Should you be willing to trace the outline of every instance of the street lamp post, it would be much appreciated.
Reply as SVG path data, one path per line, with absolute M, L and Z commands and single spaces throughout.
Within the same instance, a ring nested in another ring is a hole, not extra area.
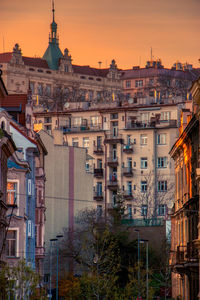
M 59 270 L 58 264 L 59 250 L 58 243 L 58 239 L 63 237 L 63 235 L 58 235 L 56 236 L 57 240 L 56 238 L 57 242 L 57 266 L 56 271 L 57 269 L 56 276 L 56 300 L 58 300 L 58 275 L 59 274 L 58 270 L 59 272 L 58 268 Z
M 138 238 L 138 296 L 140 296 L 140 233 L 138 229 L 135 229 L 135 232 L 137 232 Z
M 52 242 L 57 241 L 57 239 L 50 239 L 50 273 L 49 288 L 49 297 L 51 300 L 52 296 L 51 284 L 52 270 Z
M 148 260 L 148 240 L 142 240 L 144 239 L 140 240 L 140 243 L 145 243 L 146 245 L 146 299 L 148 300 L 149 292 L 148 276 L 149 269 L 148 264 L 149 263 Z

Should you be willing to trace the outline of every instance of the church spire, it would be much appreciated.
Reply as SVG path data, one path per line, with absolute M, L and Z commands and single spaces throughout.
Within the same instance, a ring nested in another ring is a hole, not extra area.
M 51 31 L 49 39 L 50 44 L 51 43 L 58 44 L 57 28 L 57 23 L 55 21 L 55 13 L 54 4 L 54 0 L 52 0 L 52 8 L 53 20 L 50 26 Z
M 54 19 L 54 15 L 55 11 L 54 6 L 54 0 L 52 0 L 52 8 L 53 18 L 53 22 L 55 22 Z

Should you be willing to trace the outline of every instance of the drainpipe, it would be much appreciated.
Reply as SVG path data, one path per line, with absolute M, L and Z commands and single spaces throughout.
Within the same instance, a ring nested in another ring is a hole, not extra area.
M 157 184 L 156 186 L 157 182 L 157 165 L 156 167 L 157 157 L 157 131 L 155 128 L 154 133 L 154 140 L 153 138 L 154 142 L 154 217 L 156 221 L 157 218 Z

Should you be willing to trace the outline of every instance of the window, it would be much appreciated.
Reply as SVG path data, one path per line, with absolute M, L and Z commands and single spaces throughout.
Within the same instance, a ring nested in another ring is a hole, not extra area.
M 130 93 L 126 93 L 125 96 L 127 101 L 128 100 L 130 99 Z
M 9 256 L 16 257 L 17 251 L 17 231 L 15 230 L 8 230 L 7 234 L 6 245 L 6 256 Z
M 147 190 L 147 181 L 141 181 L 141 192 L 146 192 Z
M 157 168 L 166 168 L 167 166 L 167 157 L 158 157 L 157 160 Z
M 159 192 L 163 192 L 167 191 L 167 181 L 158 181 L 157 184 L 157 191 Z
M 164 216 L 166 213 L 166 205 L 164 204 L 160 205 L 158 207 L 158 216 Z
M 162 145 L 166 144 L 166 133 L 160 133 L 162 134 L 157 134 L 157 144 Z
M 102 215 L 102 205 L 97 205 L 97 218 L 100 218 Z
M 90 119 L 91 126 L 95 126 L 99 125 L 99 116 L 92 116 Z
M 136 167 L 136 161 L 134 161 L 133 164 L 134 167 Z
M 171 112 L 165 111 L 166 112 L 161 112 L 161 118 L 159 118 L 163 121 L 169 121 L 171 116 Z
M 30 88 L 33 95 L 35 91 L 35 86 L 34 82 L 30 82 Z
M 135 87 L 142 87 L 143 85 L 143 80 L 136 80 L 135 83 Z
M 16 205 L 17 203 L 16 204 L 17 198 L 17 182 L 7 182 L 7 204 L 10 205 Z
M 130 88 L 131 86 L 131 81 L 129 80 L 127 81 L 126 82 L 126 88 Z
M 147 159 L 148 158 L 145 157 L 141 158 L 141 169 L 147 169 L 148 163 L 147 164 Z
M 131 219 L 132 219 L 132 205 L 130 204 L 127 205 L 128 218 Z
M 149 79 L 149 85 L 153 85 L 154 83 L 154 79 Z
M 130 197 L 132 194 L 132 182 L 130 181 L 128 182 L 127 183 L 127 193 Z
M 81 126 L 82 120 L 82 118 L 80 117 L 74 117 L 73 120 L 73 125 L 74 127 L 78 127 Z
M 97 196 L 102 196 L 102 182 L 97 182 Z
M 142 123 L 147 123 L 149 120 L 149 113 L 141 113 L 141 119 Z
M 40 83 L 38 83 L 38 87 L 37 91 L 38 89 L 38 93 L 41 97 L 43 94 L 43 85 Z
M 141 216 L 147 216 L 147 205 L 142 205 L 141 212 Z
M 72 138 L 72 146 L 74 147 L 78 147 L 79 146 L 79 142 L 78 138 Z
M 45 94 L 46 96 L 50 96 L 51 94 L 51 85 L 47 84 L 49 85 L 46 85 Z
M 90 164 L 87 162 L 86 161 L 85 168 L 86 172 L 89 172 L 90 170 Z
M 89 90 L 88 97 L 89 97 L 89 101 L 93 100 L 93 91 L 91 90 Z
M 89 148 L 89 138 L 88 137 L 84 137 L 83 140 L 83 147 L 85 148 Z
M 110 115 L 111 119 L 118 119 L 118 113 L 113 113 L 115 114 L 111 114 L 111 117 Z
M 140 137 L 140 141 L 141 145 L 147 145 L 147 135 L 145 134 L 141 134 Z
M 44 123 L 52 123 L 52 118 L 50 117 L 45 117 L 44 119 Z

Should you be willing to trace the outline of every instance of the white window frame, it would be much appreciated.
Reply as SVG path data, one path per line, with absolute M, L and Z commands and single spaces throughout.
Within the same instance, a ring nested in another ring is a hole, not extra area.
M 147 186 L 147 181 L 143 180 L 145 181 L 141 181 L 141 192 L 144 193 L 146 192 L 148 187 Z
M 157 145 L 166 145 L 166 140 L 167 134 L 165 133 L 160 133 L 158 134 L 157 135 Z
M 147 169 L 148 165 L 148 158 L 147 157 L 144 157 L 140 158 L 140 168 L 143 169 Z
M 158 157 L 157 160 L 157 168 L 167 168 L 167 157 L 165 156 L 163 157 Z
M 19 212 L 18 209 L 19 211 L 19 179 L 9 179 L 8 177 L 7 183 L 16 183 L 17 184 L 16 193 L 16 202 L 15 203 L 17 207 L 17 212 L 16 212 L 18 216 Z M 7 202 L 7 199 L 6 200 Z
M 160 192 L 167 192 L 167 180 L 160 180 L 162 181 L 158 181 L 157 184 L 157 191 Z
M 90 143 L 89 137 L 83 137 L 83 148 L 84 148 L 88 149 L 89 147 L 89 141 Z
M 16 231 L 16 252 L 15 250 L 16 254 L 15 252 L 16 255 L 14 256 L 9 256 L 5 255 L 8 257 L 19 257 L 19 228 L 15 227 L 11 228 L 13 227 L 9 227 L 8 231 Z
M 147 135 L 145 134 L 141 134 L 140 137 L 140 144 L 143 145 L 147 145 Z

